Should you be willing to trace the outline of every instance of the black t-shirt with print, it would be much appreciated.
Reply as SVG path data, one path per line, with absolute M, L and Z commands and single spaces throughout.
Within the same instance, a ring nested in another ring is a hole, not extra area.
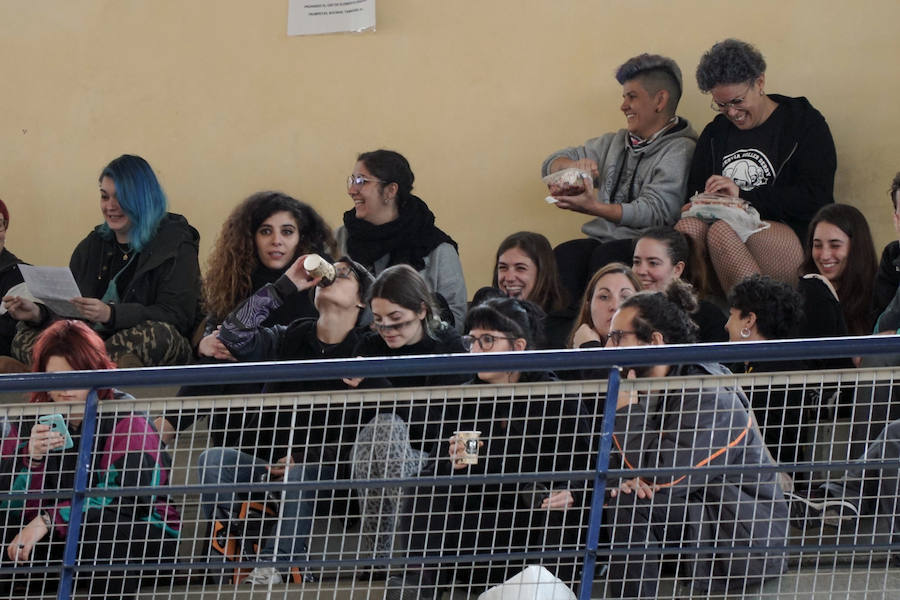
M 773 185 L 778 166 L 783 159 L 777 155 L 786 112 L 782 105 L 778 105 L 766 121 L 760 126 L 747 130 L 730 128 L 725 143 L 725 150 L 722 161 L 721 174 L 735 181 L 741 191 L 749 191 L 754 189 Z

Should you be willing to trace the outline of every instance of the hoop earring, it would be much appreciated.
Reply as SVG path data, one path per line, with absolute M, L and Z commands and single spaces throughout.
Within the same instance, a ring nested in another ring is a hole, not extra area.
M 740 332 L 740 336 L 745 339 L 749 338 L 751 336 L 751 332 L 748 327 L 743 327 Z

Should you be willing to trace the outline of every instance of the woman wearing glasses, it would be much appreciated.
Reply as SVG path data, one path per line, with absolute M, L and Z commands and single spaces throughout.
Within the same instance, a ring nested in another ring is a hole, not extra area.
M 361 265 L 345 257 L 335 262 L 335 281 L 326 287 L 318 286 L 321 280 L 307 272 L 302 265 L 307 255 L 300 255 L 277 281 L 263 287 L 225 318 L 218 336 L 227 350 L 238 360 L 282 360 L 347 358 L 352 356 L 368 317 L 364 301 L 373 278 Z M 270 480 L 303 481 L 349 477 L 348 457 L 359 418 L 358 412 L 318 405 L 287 406 L 250 410 L 242 406 L 239 411 L 216 411 L 211 418 L 211 434 L 214 446 L 199 456 L 198 470 L 201 483 L 247 483 L 264 477 Z M 261 560 L 302 560 L 306 557 L 307 545 L 316 498 L 315 491 L 294 489 L 283 491 L 279 538 L 269 538 L 257 554 Z M 265 325 L 272 313 L 313 288 L 318 318 L 297 320 L 288 325 Z M 201 499 L 204 518 L 210 521 L 223 515 L 236 515 L 243 499 L 233 494 L 207 494 Z M 247 579 L 248 583 L 263 585 L 282 582 L 287 577 L 297 582 L 310 580 L 310 575 L 293 568 L 257 567 Z M 342 381 L 275 382 L 266 386 L 266 391 L 305 391 L 343 388 Z
M 380 149 L 360 154 L 347 182 L 348 192 L 355 206 L 344 214 L 344 225 L 336 232 L 341 252 L 366 266 L 376 276 L 392 265 L 408 264 L 421 274 L 438 297 L 442 310 L 445 303 L 449 310 L 445 320 L 451 321 L 457 330 L 461 331 L 466 308 L 467 294 L 456 242 L 435 225 L 435 217 L 424 201 L 412 193 L 414 175 L 406 158 L 394 151 Z
M 788 509 L 776 472 L 707 473 L 703 467 L 771 466 L 775 464 L 753 419 L 749 403 L 740 390 L 712 382 L 677 384 L 667 393 L 668 383 L 662 382 L 647 392 L 621 390 L 616 407 L 612 466 L 623 469 L 675 469 L 675 474 L 624 478 L 610 492 L 610 499 L 605 503 L 603 523 L 613 548 L 670 548 L 667 553 L 678 554 L 673 547 L 690 548 L 674 561 L 680 574 L 688 578 L 696 595 L 739 590 L 781 573 L 785 558 L 776 550 L 786 544 Z M 675 279 L 663 292 L 639 292 L 626 299 L 613 317 L 607 347 L 654 346 L 695 342 L 697 326 L 688 315 L 697 305 L 688 285 Z M 661 561 L 659 553 L 643 555 L 620 555 L 610 558 L 607 597 L 656 598 Z M 627 378 L 724 375 L 729 371 L 720 365 L 719 364 L 652 365 L 629 370 Z M 729 549 L 763 545 L 777 549 L 770 555 L 763 552 L 729 554 Z M 715 546 L 717 554 L 691 552 L 691 548 Z
M 588 498 L 582 483 L 539 481 L 515 484 L 461 484 L 417 489 L 411 511 L 410 556 L 437 556 L 448 552 L 463 555 L 489 550 L 498 553 L 572 548 L 583 525 L 581 509 Z M 448 403 L 443 417 L 442 442 L 436 466 L 436 476 L 560 472 L 590 468 L 589 427 L 582 404 L 576 399 L 563 399 L 540 390 L 531 395 L 523 393 L 513 400 L 493 392 L 475 394 L 459 403 Z M 531 302 L 509 298 L 492 298 L 472 308 L 466 316 L 467 335 L 462 340 L 471 353 L 522 351 L 536 349 L 535 340 L 541 338 L 542 310 Z M 501 582 L 522 566 L 514 561 L 498 560 L 490 563 L 462 564 L 440 569 L 413 570 L 389 578 L 386 598 L 436 598 L 435 587 L 452 584 L 455 579 L 472 582 L 477 588 Z M 495 384 L 549 382 L 557 380 L 551 372 L 479 372 L 471 384 Z M 462 458 L 466 445 L 455 436 L 455 430 L 481 431 L 478 463 L 470 464 Z M 543 560 L 544 565 L 569 584 L 576 571 L 572 559 Z
M 714 45 L 701 59 L 697 69 L 697 81 L 701 91 L 712 95 L 712 109 L 719 114 L 703 131 L 697 143 L 688 182 L 688 195 L 703 192 L 739 197 L 752 205 L 770 227 L 750 235 L 744 242 L 725 221 L 719 220 L 709 224 L 695 218 L 681 219 L 676 228 L 692 237 L 711 261 L 724 292 L 728 292 L 734 284 L 752 274 L 763 274 L 793 284 L 803 257 L 802 240 L 811 219 L 820 207 L 833 201 L 833 185 L 836 163 L 834 142 L 824 117 L 803 97 L 795 98 L 765 93 L 765 59 L 755 47 L 743 41 L 728 39 Z

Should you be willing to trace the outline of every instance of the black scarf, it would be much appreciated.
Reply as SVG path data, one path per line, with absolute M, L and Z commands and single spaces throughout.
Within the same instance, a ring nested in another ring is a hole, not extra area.
M 354 208 L 345 212 L 343 221 L 348 233 L 347 250 L 351 258 L 370 268 L 380 258 L 386 254 L 390 255 L 388 265 L 407 264 L 419 271 L 425 268 L 424 258 L 442 243 L 450 243 L 458 251 L 457 243 L 445 233 L 434 225 L 435 217 L 425 203 L 418 196 L 411 195 L 400 209 L 398 218 L 382 225 L 374 225 L 356 217 Z

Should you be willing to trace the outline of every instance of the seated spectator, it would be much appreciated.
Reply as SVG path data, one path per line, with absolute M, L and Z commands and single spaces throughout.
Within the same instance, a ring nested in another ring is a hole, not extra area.
M 715 44 L 701 59 L 697 69 L 697 82 L 701 91 L 712 95 L 712 108 L 718 115 L 701 133 L 691 167 L 687 191 L 688 197 L 698 192 L 721 194 L 746 200 L 770 226 L 743 240 L 725 220 L 717 220 L 710 225 L 697 218 L 682 219 L 675 228 L 691 237 L 698 249 L 711 261 L 723 291 L 727 294 L 733 285 L 752 274 L 763 274 L 794 285 L 803 257 L 802 244 L 809 222 L 820 207 L 833 202 L 833 186 L 836 163 L 834 142 L 825 119 L 804 97 L 795 98 L 765 93 L 765 61 L 761 53 L 751 44 L 728 38 Z
M 336 245 L 330 229 L 319 214 L 310 206 L 282 193 L 268 191 L 254 194 L 236 206 L 225 222 L 211 252 L 204 280 L 204 306 L 207 312 L 203 337 L 196 348 L 197 356 L 222 360 L 235 359 L 217 336 L 218 327 L 229 313 L 255 292 L 279 279 L 298 256 L 313 253 L 328 257 L 335 253 Z M 261 326 L 287 325 L 298 319 L 317 317 L 311 294 L 298 294 L 268 313 Z
M 887 317 L 879 317 L 875 330 L 877 332 L 895 331 L 900 329 L 900 274 L 900 242 L 894 240 L 884 247 L 875 281 L 874 294 L 875 312 L 881 316 L 891 304 L 891 311 Z M 889 192 L 893 208 L 892 215 L 895 233 L 900 237 L 900 171 L 893 178 Z
M 136 564 L 175 561 L 181 517 L 163 492 L 171 473 L 171 463 L 147 414 L 138 412 L 106 411 L 99 414 L 88 478 L 91 488 L 163 487 L 158 494 L 145 496 L 93 496 L 86 499 L 78 550 L 80 564 L 101 565 L 120 563 Z M 0 474 L 3 489 L 29 491 L 23 506 L 4 508 L 4 550 L 0 555 L 0 566 L 35 566 L 62 561 L 71 507 L 68 499 L 41 498 L 39 493 L 73 489 L 85 405 L 90 389 L 34 392 L 30 401 L 58 403 L 54 412 L 62 414 L 66 428 L 65 435 L 38 420 L 26 417 L 11 425 L 0 446 Z M 103 340 L 84 323 L 61 319 L 44 330 L 34 344 L 33 372 L 52 372 L 115 369 L 105 350 Z M 154 579 L 162 572 L 135 569 L 110 573 L 76 573 L 76 583 L 83 579 L 89 583 L 91 598 L 135 597 L 142 583 L 155 587 Z M 116 390 L 102 389 L 96 391 L 101 402 L 132 397 Z M 4 597 L 11 597 L 8 581 L 0 585 Z M 24 573 L 13 575 L 21 581 L 33 577 Z M 29 593 L 38 596 L 38 590 L 31 589 Z
M 461 338 L 466 351 L 473 353 L 481 352 L 522 351 L 536 348 L 535 341 L 542 338 L 543 313 L 538 306 L 526 300 L 519 300 L 512 298 L 492 298 L 470 309 L 466 319 L 466 328 L 469 333 Z M 522 381 L 553 381 L 558 380 L 551 371 L 531 372 L 480 372 L 469 383 L 516 383 Z
M 371 318 L 364 301 L 375 279 L 365 268 L 346 256 L 334 263 L 335 281 L 329 285 L 321 285 L 321 279 L 307 272 L 302 265 L 306 255 L 302 255 L 273 283 L 268 283 L 226 317 L 221 327 L 219 336 L 226 350 L 237 359 L 251 361 L 350 358 Z M 287 325 L 279 324 L 265 325 L 271 321 L 271 315 L 287 304 L 297 304 L 303 301 L 297 297 L 312 291 L 314 308 L 318 313 L 317 319 L 299 319 Z M 320 387 L 323 382 L 302 382 L 301 387 L 289 386 L 292 390 L 333 389 L 334 381 L 326 387 Z
M 688 170 L 698 136 L 685 118 L 675 115 L 682 92 L 682 74 L 676 62 L 664 56 L 643 54 L 629 59 L 617 69 L 615 76 L 622 88 L 623 101 L 619 107 L 625 117 L 627 128 L 586 141 L 583 146 L 566 148 L 549 155 L 542 165 L 542 176 L 573 166 L 591 175 L 585 179 L 586 191 L 578 196 L 556 196 L 556 207 L 594 216 L 581 229 L 589 238 L 562 243 L 555 251 L 562 280 L 572 300 L 582 297 L 586 283 L 595 271 L 609 262 L 629 262 L 634 241 L 644 229 L 653 226 L 671 226 L 678 220 L 685 193 Z
M 681 233 L 671 228 L 660 227 L 647 230 L 639 239 L 635 247 L 632 265 L 633 272 L 641 282 L 644 290 L 663 292 L 675 279 L 684 279 L 691 282 L 695 289 L 703 289 L 705 266 L 692 258 L 696 255 L 691 252 L 689 240 Z M 699 325 L 698 342 L 720 342 L 727 341 L 727 334 L 724 328 L 726 321 L 725 314 L 715 304 L 701 299 L 697 304 L 697 309 L 690 317 Z
M 612 548 L 658 549 L 664 546 L 667 561 L 678 552 L 673 548 L 716 547 L 716 554 L 686 553 L 676 558 L 678 574 L 689 579 L 694 595 L 716 595 L 745 590 L 747 586 L 782 573 L 785 557 L 777 550 L 786 544 L 788 508 L 776 472 L 750 474 L 744 472 L 708 474 L 703 466 L 770 466 L 775 464 L 752 418 L 748 401 L 739 390 L 714 386 L 660 388 L 644 392 L 621 390 L 617 401 L 612 465 L 624 469 L 681 469 L 681 474 L 637 477 L 611 483 L 610 499 L 605 503 L 603 523 Z M 616 347 L 693 343 L 697 327 L 688 315 L 697 305 L 688 285 L 676 280 L 663 292 L 640 292 L 625 300 L 613 318 L 607 346 Z M 656 598 L 662 556 L 653 553 L 611 556 L 609 563 L 607 597 Z M 656 365 L 629 370 L 627 378 L 720 375 L 729 372 L 719 364 Z M 744 549 L 749 546 L 774 547 L 774 553 L 729 553 L 730 548 Z
M 603 347 L 606 343 L 612 318 L 622 301 L 642 289 L 642 283 L 630 268 L 620 263 L 612 263 L 603 267 L 594 274 L 586 288 L 579 313 L 569 337 L 568 348 Z
M 582 482 L 572 486 L 564 482 L 549 481 L 524 484 L 423 486 L 416 489 L 409 512 L 412 521 L 409 550 L 412 557 L 492 551 L 496 553 L 529 550 L 573 548 L 585 523 L 582 518 L 590 497 Z M 436 466 L 436 476 L 488 474 L 550 473 L 590 468 L 589 429 L 582 417 L 583 411 L 580 401 L 539 394 L 532 398 L 523 394 L 504 401 L 494 396 L 447 405 L 440 439 L 447 440 Z M 532 303 L 509 298 L 495 298 L 472 308 L 466 318 L 467 335 L 463 338 L 471 352 L 503 352 L 535 349 L 533 341 L 540 333 L 539 311 Z M 522 567 L 511 560 L 482 563 L 408 569 L 403 576 L 389 577 L 386 598 L 437 598 L 436 588 L 462 578 L 486 587 L 501 582 Z M 554 381 L 551 374 L 544 372 L 481 372 L 471 383 L 500 383 Z M 465 447 L 454 431 L 480 430 L 482 441 L 477 464 L 472 465 L 460 459 Z M 576 571 L 571 559 L 559 559 L 547 565 L 571 584 Z
M 460 332 L 466 309 L 467 294 L 457 244 L 453 239 L 435 225 L 435 217 L 424 201 L 412 194 L 414 175 L 406 158 L 394 151 L 380 149 L 359 154 L 352 174 L 347 179 L 348 193 L 354 202 L 354 208 L 344 213 L 344 225 L 336 231 L 340 253 L 360 262 L 376 276 L 390 266 L 407 264 L 419 272 L 437 296 L 440 307 L 450 312 L 441 315 Z
M 123 155 L 109 163 L 100 174 L 100 205 L 104 220 L 74 249 L 69 266 L 83 296 L 71 300 L 79 313 L 105 340 L 107 351 L 120 368 L 184 364 L 190 360 L 192 353 L 188 338 L 194 325 L 200 290 L 198 255 L 199 234 L 183 216 L 167 212 L 166 197 L 150 165 L 141 156 Z M 13 357 L 27 364 L 35 340 L 55 315 L 43 305 L 18 297 L 6 296 L 4 303 L 13 317 L 24 322 L 13 341 Z
M 373 316 L 372 331 L 363 335 L 353 354 L 365 357 L 460 353 L 465 351 L 461 338 L 455 329 L 439 319 L 433 296 L 424 279 L 409 265 L 396 265 L 383 271 L 376 279 L 369 292 L 369 305 Z M 416 405 L 410 409 L 400 408 L 392 412 L 381 412 L 370 418 L 371 411 L 363 411 L 359 423 L 367 423 L 358 431 L 352 454 L 352 479 L 375 479 L 408 478 L 420 473 L 435 452 L 434 442 L 437 433 L 434 429 L 440 415 L 432 415 L 428 406 Z M 365 540 L 372 548 L 376 557 L 389 557 L 393 549 L 395 532 L 400 509 L 401 487 L 363 488 L 359 490 L 362 515 L 361 531 Z M 447 374 L 443 375 L 411 375 L 365 380 L 358 378 L 344 380 L 348 385 L 368 387 L 399 387 L 455 385 L 467 381 L 470 376 Z
M 447 323 L 440 319 L 434 296 L 423 278 L 408 265 L 397 265 L 377 276 L 369 292 L 369 305 L 373 320 L 371 330 L 362 336 L 354 352 L 356 356 L 368 357 L 458 353 L 465 351 L 458 333 Z M 395 387 L 451 385 L 464 382 L 466 378 L 460 375 L 412 375 L 394 377 L 365 382 L 355 379 L 344 380 L 354 387 L 364 382 L 364 387 L 378 387 L 386 384 Z
M 568 307 L 568 300 L 558 274 L 557 266 L 550 243 L 542 234 L 530 232 L 519 232 L 510 235 L 502 241 L 497 251 L 492 285 L 507 296 L 532 302 L 540 307 L 546 315 L 544 323 L 545 339 L 537 342 L 541 348 L 565 348 L 567 336 L 571 328 L 574 317 L 574 310 Z
M 0 199 L 0 251 L 0 292 L 0 297 L 5 297 L 11 288 L 23 282 L 22 276 L 19 270 L 19 265 L 25 263 L 10 252 L 6 246 L 6 238 L 10 220 L 8 208 L 4 202 Z M 11 343 L 16 331 L 16 320 L 5 311 L 0 318 L 0 372 L 4 373 L 28 371 L 25 365 L 9 356 L 11 349 Z
M 351 356 L 361 333 L 359 325 L 367 313 L 363 300 L 374 279 L 362 266 L 346 257 L 335 263 L 335 280 L 330 286 L 319 286 L 321 279 L 310 274 L 302 267 L 306 255 L 300 255 L 274 283 L 266 284 L 225 318 L 218 335 L 226 349 L 238 360 L 311 359 L 346 358 Z M 352 426 L 359 423 L 358 411 L 313 406 L 284 411 L 276 408 L 259 412 L 215 411 L 211 418 L 211 433 L 215 447 L 203 453 L 198 465 L 202 483 L 250 483 L 266 476 L 271 480 L 301 481 L 315 479 L 350 478 L 349 469 L 341 469 L 349 463 Z M 317 494 L 311 491 L 285 490 L 282 497 L 280 537 L 266 540 L 258 554 L 260 560 L 301 560 L 305 558 Z M 318 319 L 299 320 L 287 325 L 264 326 L 270 316 L 287 302 L 296 302 L 296 295 L 313 290 Z M 265 585 L 279 583 L 289 574 L 294 582 L 312 580 L 311 575 L 296 568 L 280 570 L 274 567 L 257 567 L 246 580 L 252 584 Z M 234 516 L 245 495 L 219 496 L 203 509 L 207 518 Z M 345 387 L 340 381 L 308 381 L 267 384 L 268 391 L 324 390 Z M 293 467 L 289 469 L 269 469 L 273 458 Z M 298 430 L 304 430 L 301 442 L 289 443 Z M 272 432 L 278 452 L 272 453 Z
M 800 290 L 805 294 L 805 311 L 807 316 L 804 337 L 814 337 L 844 335 L 867 335 L 872 333 L 876 317 L 873 305 L 873 288 L 877 264 L 873 241 L 866 219 L 857 208 L 843 204 L 831 204 L 820 209 L 810 224 L 807 239 L 805 260 L 802 269 L 804 275 Z M 834 314 L 835 301 L 839 304 L 839 314 Z
M 302 266 L 306 255 L 300 255 L 275 283 L 267 283 L 226 317 L 219 330 L 218 337 L 226 352 L 237 360 L 250 361 L 350 358 L 371 317 L 363 302 L 374 279 L 362 266 L 345 257 L 335 263 L 336 281 L 327 287 L 317 286 L 321 279 L 310 276 Z M 251 454 L 258 443 L 255 425 L 244 426 L 243 415 L 230 410 L 214 411 L 210 419 L 210 430 L 215 446 L 236 447 Z M 299 319 L 287 325 L 266 325 L 284 304 L 304 304 L 299 297 L 314 289 L 314 308 L 319 314 L 318 319 Z M 170 443 L 178 431 L 184 430 L 202 416 L 199 411 L 172 411 L 156 422 L 166 444 Z M 271 382 L 265 385 L 266 391 L 308 391 L 347 388 L 340 380 L 314 380 L 293 382 Z M 247 440 L 241 433 L 247 429 Z
M 753 275 L 733 286 L 729 296 L 729 318 L 726 325 L 730 342 L 778 340 L 796 337 L 799 324 L 803 321 L 802 298 L 791 286 L 765 276 Z M 811 459 L 804 451 L 801 438 L 801 426 L 804 395 L 802 389 L 786 389 L 765 386 L 759 389 L 751 389 L 748 394 L 756 418 L 763 432 L 766 443 L 780 463 L 788 464 Z M 762 373 L 805 370 L 806 362 L 802 359 L 777 361 L 757 360 L 728 365 L 733 373 Z

